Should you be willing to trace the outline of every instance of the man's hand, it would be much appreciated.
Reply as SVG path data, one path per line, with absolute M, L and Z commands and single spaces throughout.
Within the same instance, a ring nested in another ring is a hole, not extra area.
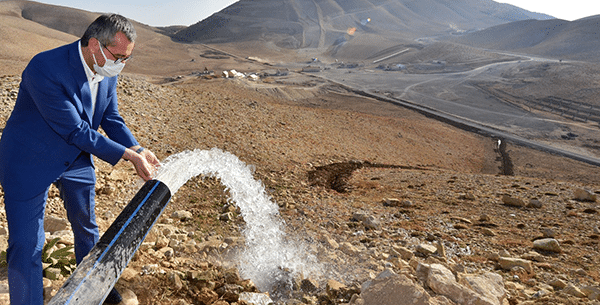
M 147 159 L 146 160 L 150 165 L 154 166 L 155 170 L 159 165 L 160 167 L 160 162 L 156 157 L 150 150 L 146 149 L 145 149 L 139 153 L 143 158 Z
M 158 160 L 152 152 L 145 149 L 138 154 L 132 148 L 127 148 L 124 153 L 122 158 L 132 163 L 133 164 L 137 174 L 145 181 L 151 180 L 156 169 L 159 164 Z

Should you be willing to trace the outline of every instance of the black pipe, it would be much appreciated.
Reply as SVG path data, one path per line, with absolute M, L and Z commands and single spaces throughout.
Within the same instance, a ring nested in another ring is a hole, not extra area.
M 157 180 L 151 180 L 146 182 L 109 228 L 90 252 L 77 267 L 48 305 L 69 304 L 102 304 L 152 227 L 165 208 L 171 197 L 170 191 L 165 184 Z

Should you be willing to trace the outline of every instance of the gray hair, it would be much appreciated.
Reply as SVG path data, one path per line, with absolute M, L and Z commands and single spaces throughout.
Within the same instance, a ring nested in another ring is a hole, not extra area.
M 105 46 L 111 45 L 113 44 L 115 35 L 119 32 L 123 32 L 130 42 L 135 42 L 137 35 L 132 23 L 126 18 L 118 14 L 103 14 L 97 18 L 94 22 L 90 24 L 80 40 L 83 47 L 87 47 L 89 43 L 89 39 L 94 38 L 98 39 L 101 44 Z

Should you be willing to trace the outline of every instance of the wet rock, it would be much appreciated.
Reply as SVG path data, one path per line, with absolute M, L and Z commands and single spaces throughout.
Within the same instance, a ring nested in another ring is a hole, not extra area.
M 319 289 L 319 285 L 317 281 L 313 279 L 303 279 L 301 282 L 300 287 L 304 292 L 311 293 L 315 292 Z
M 331 279 L 327 281 L 326 287 L 326 291 L 328 295 L 332 298 L 336 298 L 340 296 L 342 292 L 342 290 L 346 288 L 346 285 L 335 280 Z
M 234 216 L 233 217 L 233 213 L 229 212 L 225 213 L 224 213 L 219 216 L 219 220 L 227 222 L 233 220 Z
M 269 296 L 268 294 L 264 293 L 259 293 L 242 292 L 239 296 L 239 300 L 244 301 L 249 304 L 262 305 L 268 305 L 273 303 L 273 301 Z
M 556 239 L 550 238 L 547 238 L 543 239 L 539 239 L 534 241 L 533 246 L 534 249 L 537 250 L 552 252 L 556 253 L 560 253 L 563 251 L 562 250 L 559 243 Z
M 224 284 L 226 285 L 220 287 L 215 291 L 219 294 L 220 298 L 221 298 L 229 302 L 237 302 L 239 298 L 239 294 L 241 293 L 243 289 L 241 286 L 234 284 Z
M 242 279 L 237 268 L 230 268 L 226 270 L 225 269 L 223 277 L 224 276 L 225 283 L 230 284 L 240 284 L 242 283 Z

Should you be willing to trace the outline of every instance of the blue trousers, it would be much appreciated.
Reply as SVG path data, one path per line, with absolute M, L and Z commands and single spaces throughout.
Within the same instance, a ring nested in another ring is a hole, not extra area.
M 43 305 L 43 288 L 42 281 L 43 275 L 41 255 L 45 241 L 44 226 L 44 216 L 48 190 L 25 201 L 5 197 L 5 206 L 8 223 L 9 235 L 7 254 L 9 287 L 11 304 Z M 98 240 L 99 236 L 95 213 L 95 187 L 96 179 L 93 165 L 88 154 L 82 153 L 76 160 L 59 178 L 55 183 L 60 192 L 74 234 L 75 254 L 78 264 L 89 252 Z

